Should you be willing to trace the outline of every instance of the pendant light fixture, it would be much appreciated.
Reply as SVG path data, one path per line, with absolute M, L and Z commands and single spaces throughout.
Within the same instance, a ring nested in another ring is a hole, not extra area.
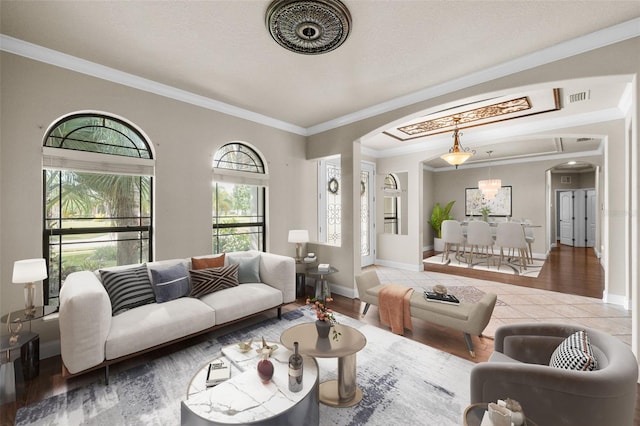
M 501 187 L 501 179 L 491 179 L 491 166 L 489 166 L 489 179 L 481 180 L 478 183 L 478 187 L 482 193 L 484 198 L 488 200 L 492 200 L 496 196 L 498 192 Z M 487 151 L 490 160 L 493 151 Z
M 458 125 L 460 118 L 458 117 L 454 117 L 454 131 L 453 136 L 454 140 L 454 144 L 449 150 L 449 152 L 441 156 L 441 158 L 451 165 L 455 165 L 456 169 L 457 169 L 459 165 L 463 163 L 476 153 L 468 148 L 463 148 L 460 142 L 459 137 L 463 133 L 459 132 Z

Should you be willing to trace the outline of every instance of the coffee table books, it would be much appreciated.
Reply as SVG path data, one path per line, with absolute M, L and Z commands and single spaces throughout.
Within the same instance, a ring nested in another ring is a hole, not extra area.
M 270 359 L 274 366 L 274 375 L 268 383 L 262 383 L 257 372 L 257 365 L 263 355 L 255 350 L 263 346 L 256 342 L 249 351 L 242 351 L 237 344 L 222 347 L 222 358 L 229 363 L 231 370 L 230 378 L 213 387 L 206 387 L 206 377 L 210 362 L 203 366 L 196 372 L 188 387 L 186 399 L 182 401 L 181 414 L 182 424 L 191 424 L 205 419 L 208 424 L 255 424 L 281 422 L 286 425 L 290 416 L 309 419 L 312 424 L 317 424 L 318 415 L 318 365 L 312 357 L 304 356 L 303 389 L 299 392 L 293 393 L 288 390 L 288 360 L 292 352 L 281 346 L 271 354 Z M 276 343 L 268 342 L 270 346 Z

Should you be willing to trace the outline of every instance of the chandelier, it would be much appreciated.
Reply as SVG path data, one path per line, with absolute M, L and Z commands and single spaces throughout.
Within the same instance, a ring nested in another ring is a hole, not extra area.
M 491 179 L 491 166 L 489 166 L 489 179 L 481 180 L 478 183 L 478 187 L 482 193 L 484 198 L 488 200 L 492 200 L 496 196 L 498 192 L 501 187 L 501 179 Z M 490 158 L 493 151 L 486 151 Z
M 449 152 L 441 156 L 441 158 L 451 165 L 455 165 L 456 169 L 457 169 L 459 165 L 463 163 L 476 153 L 468 148 L 463 148 L 460 142 L 459 137 L 463 133 L 459 132 L 458 125 L 460 118 L 458 117 L 454 117 L 454 131 L 453 136 L 454 140 L 454 144 L 449 150 Z

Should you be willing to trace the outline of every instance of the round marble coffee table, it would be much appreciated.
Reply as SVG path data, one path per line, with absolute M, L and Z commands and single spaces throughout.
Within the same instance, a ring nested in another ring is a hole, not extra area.
M 255 343 L 249 352 L 241 352 L 236 344 L 222 348 L 222 355 L 231 365 L 231 378 L 213 387 L 206 387 L 206 378 L 209 362 L 201 367 L 192 378 L 187 391 L 187 398 L 181 403 L 181 425 L 222 425 L 243 424 L 276 426 L 286 424 L 297 424 L 302 418 L 306 424 L 319 425 L 318 368 L 316 360 L 308 356 L 303 356 L 303 389 L 295 393 L 288 391 L 288 361 L 291 351 L 281 347 L 272 353 L 270 359 L 274 366 L 274 375 L 269 383 L 262 383 L 257 373 L 257 364 L 262 356 L 255 351 L 261 344 Z
M 299 353 L 319 358 L 338 358 L 338 379 L 320 383 L 320 402 L 330 406 L 339 407 L 350 407 L 362 401 L 362 392 L 356 382 L 356 353 L 366 346 L 366 338 L 360 331 L 348 326 L 340 324 L 333 325 L 342 335 L 336 340 L 332 339 L 332 332 L 329 338 L 318 338 L 315 323 L 305 323 L 290 328 L 284 331 L 281 336 L 281 343 L 291 350 L 295 341 L 299 342 Z

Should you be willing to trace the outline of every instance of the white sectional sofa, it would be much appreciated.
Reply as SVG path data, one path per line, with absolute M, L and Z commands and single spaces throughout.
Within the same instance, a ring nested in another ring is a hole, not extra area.
M 250 251 L 225 254 L 224 265 L 239 264 L 238 276 L 242 277 L 243 259 L 254 262 L 260 282 L 250 282 L 240 280 L 238 285 L 209 293 L 198 298 L 186 296 L 160 303 L 155 302 L 113 313 L 110 295 L 101 280 L 99 271 L 83 271 L 70 274 L 66 279 L 60 291 L 60 310 L 59 319 L 63 375 L 69 376 L 104 367 L 107 384 L 109 365 L 171 343 L 203 333 L 275 308 L 280 318 L 282 306 L 295 300 L 295 262 L 293 258 L 263 252 Z M 191 270 L 191 258 L 146 263 L 147 270 L 165 268 L 183 264 L 187 272 Z M 103 269 L 103 271 L 121 271 L 145 265 L 130 265 Z M 215 256 L 200 256 L 200 259 L 207 259 Z M 149 272 L 150 282 L 153 275 Z

